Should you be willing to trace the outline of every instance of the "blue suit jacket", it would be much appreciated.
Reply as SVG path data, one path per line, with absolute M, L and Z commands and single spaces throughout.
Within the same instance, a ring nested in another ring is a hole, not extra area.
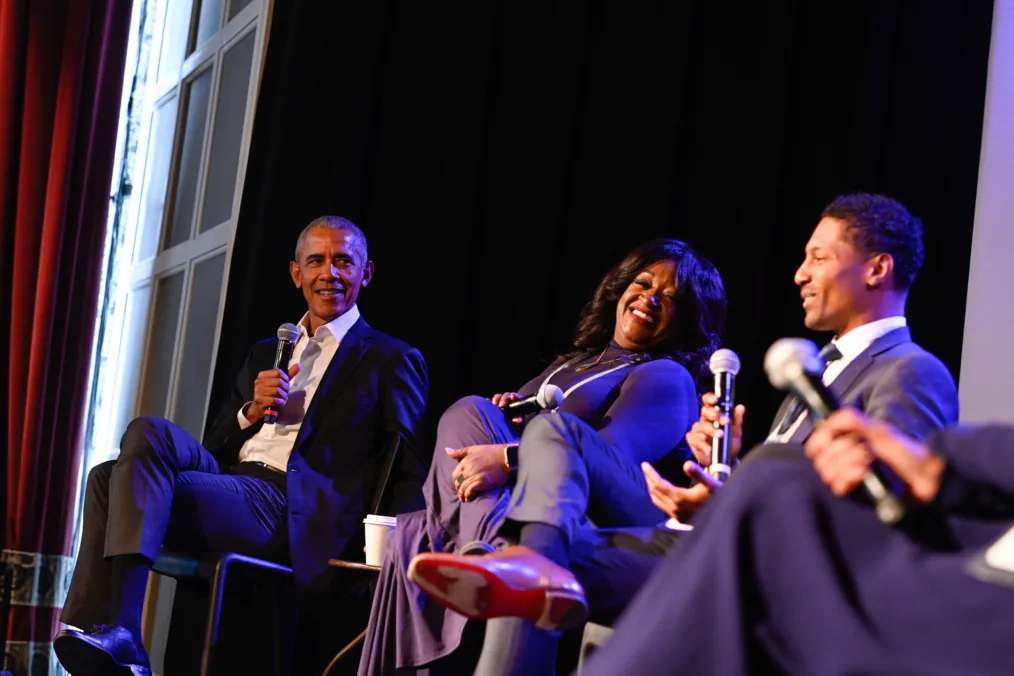
M 903 327 L 889 332 L 878 339 L 846 366 L 829 387 L 842 404 L 854 406 L 872 417 L 888 421 L 910 436 L 921 439 L 938 430 L 957 423 L 959 409 L 957 389 L 950 373 L 940 360 L 912 341 L 909 328 Z M 803 444 L 813 430 L 813 421 L 808 415 L 788 442 L 794 444 Z M 775 417 L 772 430 L 777 427 L 793 398 L 787 397 Z
M 398 460 L 393 469 L 381 513 L 396 514 L 422 507 L 421 487 L 433 452 L 422 440 L 428 385 L 427 367 L 418 349 L 372 328 L 360 318 L 343 338 L 314 395 L 289 458 L 287 480 L 287 518 L 293 570 L 297 587 L 306 593 L 322 593 L 330 580 L 328 558 L 362 559 L 363 518 L 371 506 L 384 453 L 391 443 L 399 443 Z M 224 467 L 237 463 L 241 445 L 260 430 L 262 422 L 241 431 L 236 417 L 242 406 L 253 398 L 254 381 L 258 372 L 272 367 L 276 342 L 275 338 L 255 343 L 238 375 L 234 387 L 203 443 Z

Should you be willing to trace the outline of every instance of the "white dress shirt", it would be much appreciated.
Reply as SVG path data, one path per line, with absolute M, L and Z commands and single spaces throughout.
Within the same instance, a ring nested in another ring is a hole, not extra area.
M 893 316 L 865 324 L 850 331 L 839 338 L 834 339 L 832 343 L 837 347 L 842 356 L 828 365 L 823 374 L 822 379 L 825 386 L 830 386 L 849 364 L 872 345 L 876 340 L 892 331 L 907 326 L 907 319 L 902 316 Z M 804 409 L 797 419 L 783 434 L 779 435 L 776 430 L 771 433 L 765 442 L 786 443 L 793 436 L 808 414 Z
M 345 335 L 361 316 L 356 305 L 334 320 L 318 329 L 312 337 L 308 334 L 309 314 L 304 315 L 298 325 L 299 335 L 293 349 L 289 364 L 300 363 L 301 369 L 291 381 L 287 403 L 279 410 L 276 424 L 264 424 L 256 434 L 244 443 L 239 452 L 239 461 L 258 461 L 285 472 L 290 454 L 299 433 L 301 425 L 313 397 L 322 378 Z M 244 413 L 248 403 L 236 414 L 241 430 L 251 426 Z

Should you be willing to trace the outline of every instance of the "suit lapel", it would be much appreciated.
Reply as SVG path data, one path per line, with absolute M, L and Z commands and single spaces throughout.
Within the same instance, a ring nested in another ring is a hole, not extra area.
M 317 411 L 328 410 L 330 406 L 338 397 L 369 347 L 372 330 L 361 317 L 345 335 L 326 370 L 315 393 L 302 423 L 294 448 L 297 449 L 314 435 L 319 424 Z
M 790 438 L 786 443 L 793 444 L 802 444 L 809 436 L 813 430 L 813 422 L 811 417 L 808 412 Z
M 854 384 L 858 381 L 859 377 L 872 365 L 880 354 L 900 344 L 912 341 L 908 327 L 902 327 L 891 331 L 874 341 L 871 345 L 848 364 L 833 382 L 829 388 L 839 401 L 846 401 Z
M 860 377 L 875 361 L 880 354 L 900 344 L 912 341 L 908 327 L 902 327 L 891 331 L 877 339 L 865 350 L 854 358 L 842 371 L 829 386 L 830 390 L 841 403 L 847 401 L 853 385 L 857 383 Z M 796 444 L 804 442 L 812 432 L 814 427 L 812 419 L 807 415 L 788 442 Z
M 795 397 L 790 394 L 784 398 L 776 414 L 773 419 L 773 422 L 769 429 L 769 436 L 775 433 L 780 426 L 784 418 L 788 413 L 793 401 L 795 401 Z

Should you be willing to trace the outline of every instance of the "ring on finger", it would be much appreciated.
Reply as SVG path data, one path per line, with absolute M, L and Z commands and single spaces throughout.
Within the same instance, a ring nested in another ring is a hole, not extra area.
M 461 474 L 456 475 L 454 480 L 456 485 L 460 487 L 464 482 L 465 481 L 465 477 L 463 473 L 459 473 Z

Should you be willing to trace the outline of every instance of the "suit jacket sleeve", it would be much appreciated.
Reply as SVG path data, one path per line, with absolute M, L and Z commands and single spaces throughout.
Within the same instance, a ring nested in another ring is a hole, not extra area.
M 609 408 L 598 431 L 602 437 L 620 449 L 637 465 L 645 461 L 655 463 L 679 446 L 693 421 L 690 413 L 696 410 L 696 390 L 691 376 L 685 368 L 671 360 L 656 360 L 635 367 L 623 382 L 618 396 Z
M 385 493 L 380 512 L 395 515 L 424 508 L 422 486 L 431 461 L 432 449 L 428 443 L 424 428 L 428 393 L 428 375 L 426 363 L 418 350 L 410 349 L 394 362 L 384 397 L 383 422 L 388 443 L 398 443 L 398 452 Z
M 204 438 L 203 445 L 221 464 L 232 465 L 238 461 L 239 452 L 245 442 L 253 436 L 263 425 L 262 420 L 245 429 L 241 429 L 236 414 L 253 397 L 253 384 L 258 371 L 254 362 L 254 348 L 252 348 L 238 374 L 233 387 L 220 409 L 218 415 Z
M 1014 427 L 993 425 L 977 427 L 955 427 L 936 434 L 929 442 L 930 447 L 947 459 L 947 465 L 935 503 L 945 512 L 963 514 L 983 518 L 1011 518 L 1014 514 Z
M 889 363 L 886 373 L 877 378 L 874 386 L 862 407 L 866 414 L 889 422 L 908 435 L 918 439 L 924 439 L 938 430 L 956 423 L 958 415 L 958 398 L 955 384 L 947 368 L 934 356 L 925 352 L 920 352 Z

